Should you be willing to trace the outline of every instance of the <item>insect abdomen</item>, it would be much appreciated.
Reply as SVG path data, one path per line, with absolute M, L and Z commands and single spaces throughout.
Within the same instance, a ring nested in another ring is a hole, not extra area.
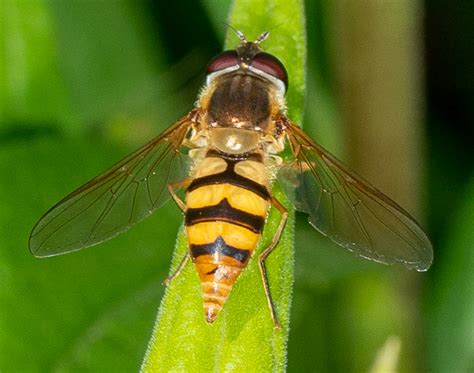
M 233 285 L 240 273 L 247 263 L 255 249 L 263 228 L 269 205 L 268 201 L 269 197 L 268 190 L 264 184 L 260 184 L 243 176 L 246 172 L 246 166 L 252 167 L 254 173 L 256 168 L 263 168 L 263 164 L 253 161 L 232 162 L 219 158 L 205 158 L 200 167 L 196 177 L 187 190 L 186 226 L 190 252 L 201 280 L 204 302 L 205 317 L 208 322 L 213 322 L 217 316 L 228 296 Z M 209 173 L 221 169 L 221 172 Z M 241 172 L 236 174 L 235 168 Z

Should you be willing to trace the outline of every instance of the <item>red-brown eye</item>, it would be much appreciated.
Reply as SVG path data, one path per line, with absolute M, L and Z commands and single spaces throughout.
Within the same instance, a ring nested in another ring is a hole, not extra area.
M 230 51 L 225 51 L 221 53 L 212 59 L 208 65 L 207 70 L 207 74 L 222 70 L 239 64 L 237 51 L 233 50 L 228 50 Z
M 286 88 L 288 88 L 288 76 L 285 68 L 283 64 L 277 58 L 270 54 L 264 52 L 260 52 L 254 56 L 253 60 L 251 65 L 255 68 L 264 72 L 280 80 L 284 83 Z

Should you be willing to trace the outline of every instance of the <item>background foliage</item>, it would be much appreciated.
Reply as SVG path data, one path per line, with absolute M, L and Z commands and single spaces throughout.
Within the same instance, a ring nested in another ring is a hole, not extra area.
M 33 259 L 26 248 L 29 231 L 42 212 L 64 195 L 150 138 L 191 108 L 203 78 L 203 67 L 222 47 L 229 1 L 183 1 L 168 3 L 153 1 L 23 1 L 5 0 L 0 3 L 0 347 L 0 369 L 33 371 L 118 370 L 136 371 L 142 361 L 163 290 L 161 280 L 166 277 L 181 216 L 172 204 L 126 233 L 96 248 L 48 260 Z M 297 219 L 296 272 L 288 361 L 288 371 L 367 371 L 387 339 L 396 335 L 401 342 L 400 370 L 467 371 L 474 369 L 473 322 L 474 309 L 473 266 L 474 183 L 472 162 L 473 132 L 473 34 L 474 12 L 469 3 L 432 1 L 411 8 L 406 1 L 390 2 L 401 7 L 387 9 L 386 3 L 365 1 L 351 2 L 321 0 L 307 3 L 308 57 L 308 92 L 304 128 L 320 142 L 364 173 L 384 166 L 400 186 L 409 185 L 413 194 L 396 188 L 390 193 L 425 223 L 435 246 L 435 263 L 426 275 L 358 260 L 321 237 L 309 227 L 304 216 Z M 378 111 L 385 103 L 373 100 L 381 96 L 373 87 L 397 89 L 398 84 L 414 85 L 413 96 L 401 95 L 402 102 L 389 101 L 400 113 L 415 113 L 407 119 Z M 358 65 L 376 46 L 384 52 L 367 62 L 387 62 L 396 67 L 399 55 L 410 64 L 392 74 L 374 70 L 372 75 L 359 75 Z M 399 148 L 373 153 L 371 145 L 388 133 L 395 144 L 412 144 L 415 153 Z M 367 175 L 377 186 L 391 185 L 387 178 Z M 356 122 L 357 117 L 372 119 L 381 133 L 366 129 L 370 121 Z M 399 38 L 370 31 L 386 26 Z M 366 45 L 364 35 L 378 35 L 379 39 Z M 406 121 L 419 130 L 403 128 Z M 368 14 L 375 2 L 379 8 Z M 408 78 L 398 71 L 410 71 Z M 389 12 L 394 18 L 381 18 Z

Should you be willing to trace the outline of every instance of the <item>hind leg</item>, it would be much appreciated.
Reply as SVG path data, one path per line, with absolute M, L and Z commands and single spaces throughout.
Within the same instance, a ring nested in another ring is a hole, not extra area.
M 271 202 L 274 207 L 279 211 L 281 215 L 281 219 L 271 243 L 268 246 L 259 256 L 259 266 L 269 309 L 276 329 L 281 329 L 281 326 L 278 320 L 271 294 L 266 270 L 265 261 L 269 255 L 276 247 L 279 242 L 288 218 L 288 212 L 284 206 L 275 198 L 272 196 Z

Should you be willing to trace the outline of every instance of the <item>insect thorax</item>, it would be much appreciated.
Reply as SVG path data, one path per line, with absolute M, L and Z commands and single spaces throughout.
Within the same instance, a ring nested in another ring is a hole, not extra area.
M 207 111 L 209 124 L 220 127 L 235 127 L 239 128 L 252 129 L 256 128 L 264 130 L 266 129 L 271 118 L 271 109 L 272 103 L 270 98 L 269 83 L 250 75 L 237 74 L 219 79 L 219 84 L 215 84 L 215 88 L 211 94 Z
M 275 119 L 279 114 L 283 114 L 285 110 L 284 94 L 271 82 L 254 75 L 237 73 L 215 77 L 204 89 L 198 103 L 202 114 L 199 120 L 200 124 L 190 139 L 197 148 L 212 148 L 224 153 L 235 155 L 259 151 L 266 153 L 278 153 L 284 149 L 282 130 L 277 128 L 278 124 Z

